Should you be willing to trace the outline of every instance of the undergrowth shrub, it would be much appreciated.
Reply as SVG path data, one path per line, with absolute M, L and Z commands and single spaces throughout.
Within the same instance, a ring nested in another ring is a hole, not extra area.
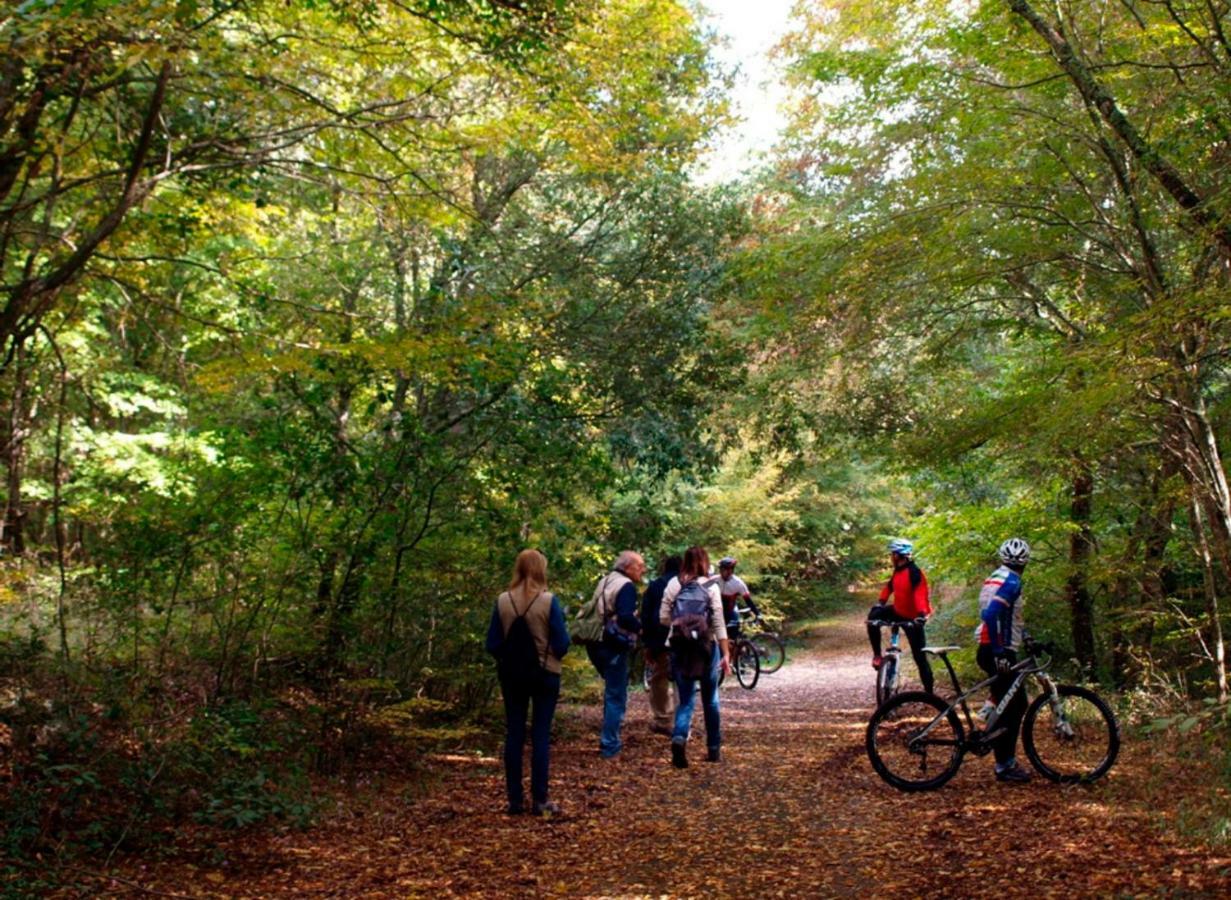
M 205 710 L 194 718 L 184 741 L 168 749 L 178 769 L 174 781 L 199 785 L 191 815 L 196 822 L 230 828 L 238 828 L 274 820 L 301 828 L 312 821 L 316 808 L 306 770 L 311 745 L 306 725 L 296 718 L 277 715 L 271 705 L 237 701 Z
M 306 762 L 311 752 L 310 735 L 297 718 L 283 714 L 274 703 L 231 702 L 190 712 L 181 728 L 154 734 L 150 724 L 125 720 L 124 713 L 93 706 L 87 712 L 71 712 L 50 702 L 27 698 L 9 706 L 0 718 L 8 761 L 0 781 L 0 855 L 5 861 L 1 890 L 39 893 L 34 883 L 53 878 L 54 864 L 82 857 L 108 859 L 119 851 L 140 851 L 166 841 L 176 828 L 189 822 L 225 828 L 242 828 L 270 821 L 300 828 L 310 823 L 318 808 L 308 779 Z

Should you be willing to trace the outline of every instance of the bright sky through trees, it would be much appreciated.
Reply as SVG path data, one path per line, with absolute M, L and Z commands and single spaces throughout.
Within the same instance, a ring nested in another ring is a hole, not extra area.
M 793 0 L 708 0 L 705 4 L 705 23 L 719 34 L 723 42 L 716 55 L 724 68 L 737 68 L 736 79 L 730 96 L 733 113 L 740 119 L 733 127 L 723 129 L 714 140 L 711 150 L 703 158 L 697 176 L 702 182 L 713 183 L 732 179 L 756 163 L 759 155 L 771 147 L 783 123 L 780 107 L 786 92 L 779 67 L 769 59 L 770 51 L 786 32 Z

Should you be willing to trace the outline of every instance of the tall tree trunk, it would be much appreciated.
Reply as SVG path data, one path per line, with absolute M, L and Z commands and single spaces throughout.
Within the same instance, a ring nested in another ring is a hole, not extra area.
M 1165 453 L 1149 482 L 1148 493 L 1144 497 L 1113 586 L 1112 608 L 1115 614 L 1111 631 L 1111 661 L 1113 678 L 1117 686 L 1123 687 L 1137 682 L 1141 674 L 1132 652 L 1135 646 L 1149 653 L 1153 621 L 1152 614 L 1163 607 L 1163 568 L 1166 550 L 1171 538 L 1176 499 L 1168 486 L 1178 471 L 1178 464 L 1173 454 Z
M 1172 438 L 1172 450 L 1179 460 L 1185 478 L 1207 516 L 1206 526 L 1213 560 L 1226 582 L 1231 583 L 1231 495 L 1216 433 L 1199 386 L 1192 383 L 1186 390 L 1180 391 L 1172 403 L 1178 415 L 1178 432 Z
M 13 385 L 8 409 L 3 421 L 5 428 L 3 454 L 6 478 L 6 496 L 4 519 L 0 526 L 0 539 L 7 556 L 20 556 L 24 554 L 25 546 L 24 526 L 26 514 L 23 498 L 23 481 L 29 421 L 27 409 L 27 373 L 25 343 L 19 340 L 15 347 L 12 371 Z
M 1093 671 L 1095 664 L 1093 606 L 1088 587 L 1088 568 L 1093 546 L 1093 536 L 1091 525 L 1094 479 L 1090 466 L 1085 460 L 1079 460 L 1071 482 L 1070 520 L 1073 527 L 1070 539 L 1070 571 L 1065 591 L 1070 610 L 1072 634 L 1077 657 L 1084 670 Z
M 1218 700 L 1221 704 L 1226 702 L 1228 695 L 1224 639 L 1219 607 L 1216 575 L 1200 500 L 1194 496 L 1191 505 L 1192 516 L 1191 521 L 1198 554 L 1202 561 L 1207 615 L 1209 622 L 1210 639 L 1207 644 L 1214 668 Z

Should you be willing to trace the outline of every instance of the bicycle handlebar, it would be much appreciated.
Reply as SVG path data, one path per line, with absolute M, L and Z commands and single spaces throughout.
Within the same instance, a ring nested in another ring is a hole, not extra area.
M 1029 638 L 1023 641 L 1023 650 L 1030 654 L 1041 653 L 1051 656 L 1055 656 L 1058 649 L 1054 643 L 1049 641 L 1040 641 Z

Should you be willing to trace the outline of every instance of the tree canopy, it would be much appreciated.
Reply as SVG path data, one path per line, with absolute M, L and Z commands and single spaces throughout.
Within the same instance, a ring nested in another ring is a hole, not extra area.
M 973 591 L 1006 536 L 1032 543 L 1031 610 L 1081 676 L 1130 692 L 1150 683 L 1226 712 L 1225 597 L 1231 585 L 1231 496 L 1222 455 L 1230 427 L 1231 7 L 1222 2 L 831 1 L 800 4 L 777 54 L 791 80 L 789 121 L 763 169 L 733 184 L 701 187 L 702 150 L 731 116 L 713 32 L 684 0 L 24 0 L 0 12 L 0 677 L 0 723 L 11 729 L 14 759 L 37 760 L 39 727 L 58 721 L 183 780 L 231 752 L 246 779 L 291 745 L 298 773 L 331 771 L 355 748 L 360 727 L 483 715 L 495 685 L 481 645 L 493 601 L 519 548 L 541 548 L 560 598 L 571 604 L 625 547 L 656 561 L 695 543 L 736 557 L 767 609 L 800 622 L 882 572 L 885 540 L 907 533 L 945 594 L 937 624 L 956 638 L 973 622 Z M 10 850 L 52 840 L 34 800 Z M 134 807 L 155 818 L 173 803 L 149 789 Z M 148 783 L 131 767 L 111 783 Z M 191 815 L 232 808 L 203 800 Z

